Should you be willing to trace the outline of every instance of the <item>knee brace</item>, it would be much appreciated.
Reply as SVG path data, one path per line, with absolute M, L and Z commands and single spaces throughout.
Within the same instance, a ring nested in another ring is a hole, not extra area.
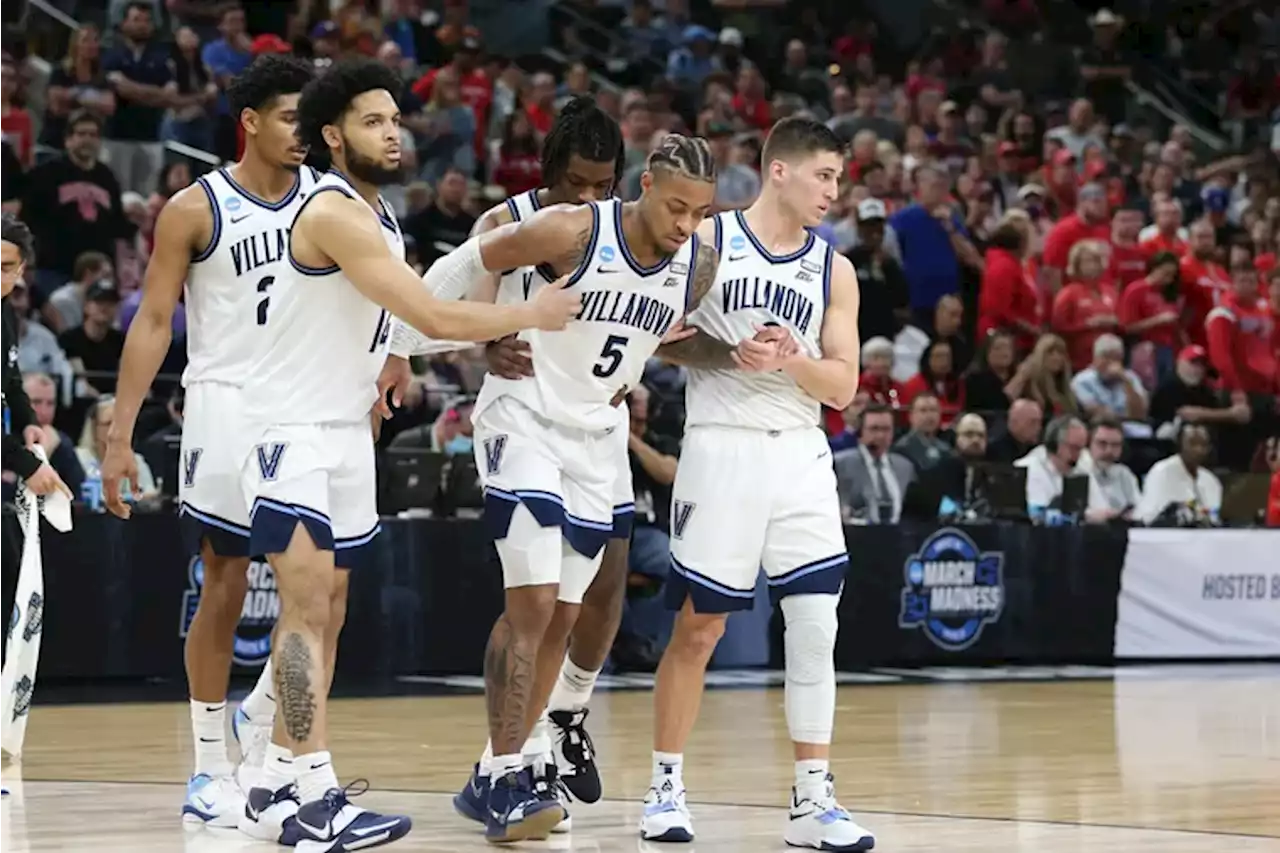
M 839 597 L 825 594 L 787 596 L 781 602 L 785 628 L 784 642 L 785 658 L 785 709 L 791 737 L 794 742 L 822 744 L 830 743 L 835 709 L 835 684 L 834 649 L 838 627 L 837 608 Z
M 506 536 L 494 542 L 503 568 L 504 588 L 557 584 L 561 583 L 562 560 L 561 531 L 558 526 L 542 527 L 528 508 L 521 504 L 514 509 Z

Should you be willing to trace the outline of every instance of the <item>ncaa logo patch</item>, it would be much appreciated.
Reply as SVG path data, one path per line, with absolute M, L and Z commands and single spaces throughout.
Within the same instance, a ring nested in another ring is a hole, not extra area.
M 599 256 L 601 261 L 605 262 L 609 262 L 613 261 L 616 255 L 614 248 L 610 246 L 605 246 L 600 249 Z
M 730 248 L 736 250 L 743 250 L 746 246 L 746 239 L 741 235 L 735 235 L 730 240 Z
M 239 198 L 234 196 L 229 196 L 223 200 L 223 204 L 227 211 L 231 212 L 235 212 L 239 210 L 242 204 Z
M 1004 552 L 980 552 L 975 542 L 965 532 L 952 528 L 944 528 L 931 535 L 905 563 L 899 627 L 905 629 L 920 629 L 937 647 L 951 651 L 961 651 L 978 641 L 985 625 L 999 621 L 1004 605 L 1003 571 Z
M 233 660 L 237 665 L 254 668 L 263 666 L 270 656 L 271 634 L 280 611 L 280 604 L 274 575 L 266 561 L 252 559 L 247 570 L 248 589 L 233 641 Z M 197 555 L 191 559 L 189 566 L 189 588 L 184 594 L 179 636 L 185 639 L 198 606 L 203 586 L 204 568 L 202 559 Z

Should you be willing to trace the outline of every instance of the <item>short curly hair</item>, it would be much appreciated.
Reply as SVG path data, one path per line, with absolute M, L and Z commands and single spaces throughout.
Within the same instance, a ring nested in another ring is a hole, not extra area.
M 323 127 L 338 123 L 356 97 L 370 91 L 387 90 L 398 103 L 402 92 L 403 83 L 396 73 L 381 63 L 374 60 L 360 58 L 339 62 L 316 77 L 303 89 L 299 104 L 299 136 L 303 144 L 309 145 L 313 151 L 327 151 L 327 146 L 322 133 Z
M 33 235 L 28 226 L 12 213 L 4 212 L 0 229 L 0 240 L 11 243 L 18 248 L 21 260 L 26 263 L 33 260 L 35 252 Z
M 306 60 L 291 56 L 276 54 L 259 55 L 243 72 L 232 79 L 227 89 L 227 94 L 231 115 L 237 119 L 245 109 L 264 110 L 279 96 L 300 93 L 315 76 L 312 64 Z

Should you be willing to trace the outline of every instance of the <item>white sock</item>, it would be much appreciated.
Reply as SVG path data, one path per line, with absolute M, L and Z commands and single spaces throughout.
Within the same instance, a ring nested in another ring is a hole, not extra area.
M 577 666 L 566 656 L 547 705 L 550 710 L 582 710 L 589 702 L 600 671 L 589 671 Z
M 269 743 L 266 748 L 265 758 L 261 778 L 261 786 L 274 792 L 298 780 L 293 756 L 291 751 L 274 743 Z
M 493 759 L 492 740 L 487 740 L 484 750 L 478 764 L 478 771 L 477 775 L 481 778 L 489 778 L 491 774 L 490 771 L 490 765 Z
M 517 754 L 494 756 L 489 763 L 489 775 L 496 779 L 500 778 L 510 773 L 518 772 L 524 768 L 524 761 L 522 755 L 518 753 Z
M 798 798 L 802 799 L 806 798 L 806 794 L 820 796 L 825 790 L 826 779 L 829 772 L 829 759 L 806 759 L 795 761 L 795 785 Z
M 225 701 L 214 703 L 207 703 L 192 699 L 190 704 L 195 760 L 195 773 L 213 776 L 221 776 L 229 774 L 232 768 L 227 755 L 225 740 Z
M 306 803 L 320 800 L 328 790 L 339 787 L 333 766 L 330 752 L 326 750 L 303 755 L 296 756 L 293 761 L 297 777 L 299 798 L 302 803 Z
M 683 753 L 669 753 L 654 751 L 653 756 L 653 787 L 659 787 L 665 780 L 670 780 L 674 788 L 678 790 L 684 787 L 682 777 Z
M 252 722 L 257 725 L 264 725 L 272 721 L 275 711 L 275 704 L 274 689 L 272 680 L 273 672 L 271 661 L 268 660 L 255 686 L 241 704 L 241 708 Z
M 529 737 L 522 747 L 522 754 L 526 765 L 532 765 L 538 761 L 548 762 L 551 758 L 552 746 L 547 720 L 545 714 L 537 720 Z

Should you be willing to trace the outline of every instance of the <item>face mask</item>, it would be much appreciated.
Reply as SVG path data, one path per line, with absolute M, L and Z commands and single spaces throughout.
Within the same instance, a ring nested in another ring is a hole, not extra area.
M 444 453 L 449 456 L 462 455 L 471 453 L 473 449 L 473 441 L 472 437 L 463 435 L 458 435 L 446 443 L 443 448 Z

